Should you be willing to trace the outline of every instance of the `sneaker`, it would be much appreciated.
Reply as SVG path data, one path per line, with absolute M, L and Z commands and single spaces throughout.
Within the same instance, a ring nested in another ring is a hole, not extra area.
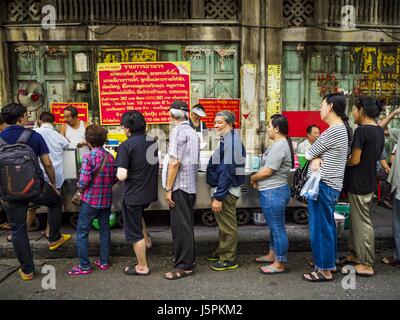
M 18 270 L 19 277 L 20 276 L 23 281 L 29 281 L 33 279 L 34 275 L 34 273 L 33 272 L 28 274 L 24 273 L 20 267 Z
M 206 261 L 215 262 L 219 261 L 219 257 L 212 254 L 212 255 L 209 256 L 205 258 Z
M 233 270 L 238 268 L 238 264 L 236 262 L 230 261 L 219 261 L 217 262 L 211 266 L 212 269 L 216 271 L 220 271 Z
M 78 265 L 79 266 L 74 266 L 71 270 L 67 272 L 70 275 L 85 275 L 90 274 L 94 271 L 91 269 L 86 270 L 80 269 L 82 268 Z
M 61 234 L 61 236 L 59 240 L 50 244 L 49 242 L 49 250 L 53 251 L 60 247 L 63 244 L 67 241 L 71 239 L 71 235 L 69 234 Z
M 110 268 L 110 264 L 108 263 L 105 265 L 101 264 L 100 260 L 96 260 L 94 263 L 99 269 L 104 270 L 108 270 Z

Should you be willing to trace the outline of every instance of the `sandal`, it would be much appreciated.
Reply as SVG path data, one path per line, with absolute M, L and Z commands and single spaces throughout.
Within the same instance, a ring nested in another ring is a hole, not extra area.
M 316 269 L 316 267 L 314 263 L 312 262 L 314 261 L 309 261 L 307 264 L 310 268 L 315 269 Z M 336 268 L 334 269 L 333 270 L 332 268 L 331 273 L 337 273 L 338 271 L 338 269 Z
M 273 261 L 265 259 L 265 256 L 260 256 L 258 257 L 254 260 L 258 263 L 273 263 L 274 261 L 275 260 L 271 260 Z
M 173 275 L 172 276 L 171 278 L 166 276 L 166 274 L 164 275 L 165 279 L 170 280 L 174 280 L 183 278 L 194 274 L 194 270 L 188 271 L 180 269 L 175 269 L 169 272 Z
M 394 266 L 392 267 L 400 266 L 400 261 L 396 259 L 392 256 L 388 256 L 390 257 L 385 257 L 381 260 L 382 262 L 383 263 L 387 265 Z
M 124 272 L 126 275 L 133 276 L 146 276 L 150 274 L 150 270 L 146 273 L 140 273 L 136 271 L 136 265 L 130 266 L 126 266 L 128 267 L 124 268 Z
M 71 270 L 67 272 L 70 275 L 85 275 L 90 274 L 94 271 L 91 269 L 86 270 L 80 269 L 82 268 L 78 265 L 79 266 L 74 266 Z
M 362 272 L 357 271 L 354 266 L 355 273 L 357 276 L 364 277 L 372 277 L 374 274 L 374 272 L 370 273 Z M 350 274 L 350 270 L 344 270 L 344 267 L 343 267 L 340 272 L 341 274 L 346 275 Z
M 333 281 L 333 278 L 327 278 L 319 271 L 314 271 L 312 272 L 303 274 L 303 280 L 309 281 L 312 282 L 328 282 Z
M 286 273 L 288 272 L 287 269 L 281 270 L 279 270 L 271 266 L 265 265 L 267 266 L 261 266 L 260 269 L 260 273 L 269 275 L 278 274 Z M 268 270 L 269 271 L 264 271 L 263 268 Z

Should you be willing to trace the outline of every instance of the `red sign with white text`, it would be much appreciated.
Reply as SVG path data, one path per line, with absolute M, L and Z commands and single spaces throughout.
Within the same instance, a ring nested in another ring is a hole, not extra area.
M 64 118 L 64 111 L 65 107 L 70 106 L 71 106 L 75 107 L 78 111 L 78 119 L 87 122 L 89 122 L 88 111 L 88 103 L 84 102 L 53 102 L 50 106 L 50 112 L 54 115 L 55 119 L 55 124 L 63 124 L 66 122 Z
M 135 110 L 140 111 L 144 116 L 148 124 L 156 124 L 169 123 L 170 119 L 169 107 L 174 100 L 183 100 L 190 106 L 190 62 L 148 62 L 144 63 L 104 63 L 98 64 L 98 76 L 99 96 L 101 123 L 103 125 L 120 125 L 121 117 L 126 111 Z
M 202 104 L 207 115 L 207 116 L 200 119 L 205 122 L 208 129 L 213 128 L 214 124 L 215 115 L 220 111 L 224 110 L 233 112 L 235 115 L 235 127 L 236 129 L 240 128 L 240 99 L 213 99 L 206 98 L 202 99 L 198 99 L 198 103 Z

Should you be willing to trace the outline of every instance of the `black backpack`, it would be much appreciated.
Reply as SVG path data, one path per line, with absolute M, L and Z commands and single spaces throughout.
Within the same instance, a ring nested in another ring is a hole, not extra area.
M 14 201 L 27 200 L 40 194 L 42 190 L 44 180 L 42 171 L 39 165 L 38 158 L 31 147 L 27 143 L 32 135 L 33 131 L 29 129 L 25 129 L 15 144 L 7 144 L 0 136 L 0 196 L 3 201 Z
M 308 200 L 300 195 L 301 190 L 308 179 L 307 174 L 310 163 L 310 161 L 307 161 L 303 168 L 298 168 L 295 170 L 293 178 L 291 196 L 295 199 L 303 203 L 307 204 Z

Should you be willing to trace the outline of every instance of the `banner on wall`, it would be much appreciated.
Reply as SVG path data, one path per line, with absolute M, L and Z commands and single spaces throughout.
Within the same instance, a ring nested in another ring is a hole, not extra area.
M 174 100 L 183 100 L 190 106 L 190 62 L 146 62 L 144 63 L 102 63 L 97 65 L 98 69 L 98 78 L 100 115 L 101 125 L 119 125 L 122 114 L 127 111 L 134 110 L 140 111 L 144 116 L 148 124 L 158 124 L 169 123 L 170 120 L 169 111 L 170 106 Z
M 221 99 L 206 98 L 202 99 L 198 99 L 198 103 L 202 104 L 207 115 L 207 116 L 200 119 L 205 122 L 208 129 L 213 128 L 214 126 L 214 121 L 216 113 L 223 110 L 232 111 L 235 115 L 235 128 L 240 128 L 240 99 Z
M 71 106 L 75 107 L 78 111 L 78 119 L 87 122 L 89 122 L 88 110 L 88 103 L 86 102 L 52 102 L 50 105 L 50 112 L 54 115 L 55 119 L 54 125 L 55 124 L 62 124 L 66 123 L 65 119 L 64 118 L 64 111 L 65 107 L 70 106 Z
M 268 92 L 267 105 L 267 122 L 270 118 L 273 114 L 281 113 L 281 65 L 268 65 L 268 73 L 267 88 Z

